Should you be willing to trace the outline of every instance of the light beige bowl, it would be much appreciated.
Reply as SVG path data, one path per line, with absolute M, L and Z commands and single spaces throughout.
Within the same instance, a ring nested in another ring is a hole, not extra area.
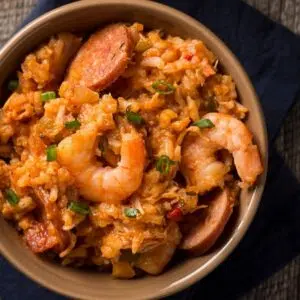
M 87 272 L 64 267 L 45 261 L 31 253 L 24 245 L 13 228 L 0 217 L 0 252 L 14 265 L 25 274 L 45 287 L 67 296 L 83 299 L 156 299 L 179 291 L 198 281 L 214 269 L 232 252 L 246 232 L 256 212 L 264 187 L 267 168 L 267 135 L 262 110 L 254 90 L 244 70 L 231 52 L 212 32 L 195 20 L 184 14 L 171 8 L 152 2 L 137 0 L 106 0 L 98 1 L 81 1 L 62 7 L 44 15 L 25 27 L 6 44 L 0 53 L 0 87 L 4 83 L 6 77 L 18 67 L 24 56 L 53 34 L 63 31 L 90 31 L 104 23 L 119 21 L 140 22 L 151 28 L 161 28 L 174 35 L 201 39 L 219 58 L 221 64 L 225 71 L 231 74 L 237 86 L 241 101 L 250 109 L 248 125 L 254 134 L 255 138 L 263 157 L 265 171 L 254 190 L 242 193 L 236 221 L 234 226 L 222 243 L 207 255 L 178 262 L 173 267 L 156 277 L 150 276 L 133 280 L 117 280 L 106 274 Z

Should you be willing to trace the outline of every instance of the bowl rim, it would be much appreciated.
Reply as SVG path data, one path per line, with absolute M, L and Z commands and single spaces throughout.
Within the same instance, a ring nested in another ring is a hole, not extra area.
M 184 19 L 196 27 L 200 28 L 202 32 L 206 30 L 206 35 L 211 37 L 216 43 L 226 49 L 229 56 L 233 60 L 238 71 L 244 78 L 253 96 L 252 101 L 254 101 L 258 109 L 259 117 L 262 123 L 263 146 L 265 147 L 264 160 L 264 172 L 260 176 L 260 188 L 256 193 L 256 198 L 248 209 L 248 214 L 243 219 L 239 227 L 232 235 L 224 247 L 219 251 L 206 263 L 204 267 L 186 275 L 174 285 L 155 291 L 149 298 L 146 294 L 143 299 L 155 299 L 171 295 L 184 289 L 205 277 L 224 261 L 225 261 L 242 239 L 250 226 L 257 211 L 264 190 L 268 168 L 268 144 L 267 129 L 262 107 L 252 84 L 246 72 L 236 57 L 223 41 L 220 40 L 212 31 L 197 20 L 186 14 L 169 6 L 152 1 L 140 0 L 101 0 L 101 3 L 97 0 L 86 0 L 71 3 L 52 10 L 40 16 L 28 24 L 11 38 L 0 50 L 0 61 L 9 55 L 11 50 L 22 40 L 23 36 L 37 28 L 40 23 L 49 22 L 52 18 L 61 17 L 71 9 L 76 9 L 83 8 L 95 5 L 124 5 L 141 7 L 144 9 L 161 10 L 162 9 L 169 14 L 176 15 L 176 19 Z M 60 286 L 56 286 L 39 276 L 29 269 L 24 266 L 20 260 L 16 260 L 14 256 L 0 239 L 0 253 L 15 267 L 25 275 L 44 287 L 48 289 L 68 297 L 80 297 L 84 299 L 95 299 L 84 295 L 79 295 L 66 290 Z

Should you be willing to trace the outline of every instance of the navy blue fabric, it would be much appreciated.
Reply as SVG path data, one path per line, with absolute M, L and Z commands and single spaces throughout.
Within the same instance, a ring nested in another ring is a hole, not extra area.
M 239 59 L 250 76 L 261 101 L 267 122 L 271 153 L 267 184 L 260 207 L 253 223 L 243 240 L 226 262 L 204 279 L 186 290 L 168 299 L 195 299 L 200 296 L 204 299 L 236 299 L 280 268 L 298 254 L 300 250 L 300 186 L 295 177 L 273 147 L 273 141 L 280 126 L 287 113 L 296 99 L 300 88 L 300 47 L 299 38 L 283 27 L 271 21 L 241 1 L 235 0 L 162 0 L 161 2 L 183 11 L 197 19 L 208 27 L 224 41 Z M 41 288 L 9 265 L 5 259 L 0 258 L 0 296 L 1 300 L 42 298 L 46 300 L 61 299 L 65 298 Z M 31 15 L 28 21 L 53 8 L 71 1 L 49 0 L 41 0 Z
M 40 1 L 36 4 L 38 5 L 34 7 L 30 14 L 20 28 L 21 28 L 28 23 L 41 15 L 51 10 L 63 5 L 73 2 L 72 0 L 38 0 Z

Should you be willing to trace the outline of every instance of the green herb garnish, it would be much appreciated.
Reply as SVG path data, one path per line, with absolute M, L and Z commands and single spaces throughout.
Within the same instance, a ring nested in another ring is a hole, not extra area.
M 11 189 L 7 189 L 6 192 L 6 198 L 10 205 L 14 206 L 18 204 L 20 199 L 19 198 L 15 192 Z
M 207 119 L 202 119 L 198 121 L 197 121 L 192 124 L 192 126 L 196 126 L 200 128 L 213 128 L 215 126 L 211 120 Z
M 130 108 L 129 106 L 126 110 L 125 116 L 126 114 L 126 119 L 131 123 L 135 125 L 140 125 L 144 123 L 144 120 L 140 114 L 132 111 L 131 112 Z
M 52 162 L 50 161 L 55 161 L 57 156 L 56 145 L 51 145 L 46 149 L 47 161 Z
M 70 129 L 78 129 L 81 125 L 81 123 L 76 119 L 71 121 L 65 122 L 64 126 L 65 124 L 65 128 Z
M 10 91 L 14 91 L 18 88 L 19 84 L 19 81 L 17 80 L 10 80 L 8 83 L 8 88 Z
M 156 170 L 157 170 L 164 175 L 167 175 L 169 173 L 171 165 L 175 165 L 175 161 L 171 160 L 167 155 L 163 155 L 159 157 L 156 162 Z
M 152 88 L 158 93 L 161 94 L 166 95 L 174 93 L 174 92 L 176 88 L 171 84 L 163 80 L 157 80 L 152 84 Z
M 140 211 L 138 209 L 134 208 L 125 208 L 124 211 L 125 216 L 129 218 L 136 218 L 139 213 L 140 215 Z
M 83 215 L 88 215 L 90 211 L 88 204 L 81 202 L 75 201 L 73 201 L 69 203 L 68 208 L 69 209 L 74 212 Z
M 51 100 L 56 98 L 56 93 L 53 91 L 48 91 L 41 94 L 41 101 L 43 102 L 47 102 Z

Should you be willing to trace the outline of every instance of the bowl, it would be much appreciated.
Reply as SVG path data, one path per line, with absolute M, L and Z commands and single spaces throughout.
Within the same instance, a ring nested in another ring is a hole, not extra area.
M 174 9 L 154 2 L 137 0 L 90 0 L 73 3 L 54 10 L 40 17 L 25 27 L 10 40 L 2 49 L 0 53 L 0 87 L 4 84 L 7 78 L 20 64 L 25 55 L 53 34 L 64 31 L 90 31 L 106 23 L 118 21 L 140 22 L 151 28 L 160 28 L 174 35 L 201 39 L 217 56 L 224 71 L 232 76 L 236 84 L 241 102 L 249 108 L 250 112 L 247 124 L 253 133 L 262 155 L 265 171 L 260 177 L 255 188 L 248 191 L 243 191 L 235 219 L 227 233 L 218 244 L 208 253 L 200 257 L 192 257 L 175 263 L 162 274 L 158 276 L 148 276 L 131 280 L 114 280 L 110 275 L 67 268 L 58 265 L 45 260 L 33 254 L 27 249 L 14 229 L 0 217 L 0 252 L 16 267 L 22 272 L 43 286 L 67 296 L 79 299 L 155 299 L 175 293 L 191 285 L 205 276 L 223 262 L 228 255 L 232 252 L 246 232 L 255 214 L 261 198 L 265 183 L 267 168 L 267 136 L 263 113 L 254 89 L 246 73 L 236 58 L 226 46 L 207 28 L 192 18 Z

